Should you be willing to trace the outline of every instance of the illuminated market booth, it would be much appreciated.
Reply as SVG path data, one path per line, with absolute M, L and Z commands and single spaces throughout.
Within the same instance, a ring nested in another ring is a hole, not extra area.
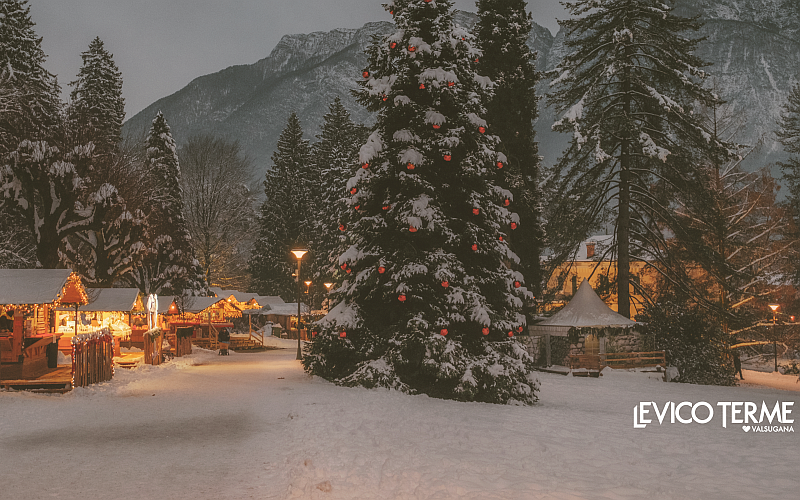
M 76 324 L 76 312 L 74 308 L 60 307 L 56 309 L 56 327 L 58 332 L 62 334 L 59 344 L 59 349 L 67 355 L 71 349 L 71 337 L 76 334 L 83 334 L 93 332 L 105 327 L 117 340 L 115 344 L 118 353 L 119 340 L 131 337 L 133 320 L 144 311 L 138 288 L 86 288 L 89 303 L 78 307 Z
M 22 270 L 0 269 L 0 379 L 33 379 L 57 368 L 59 338 L 64 335 L 57 320 L 59 308 L 71 308 L 75 310 L 90 301 L 78 275 L 67 269 L 26 269 Z M 73 335 L 75 326 L 73 321 Z

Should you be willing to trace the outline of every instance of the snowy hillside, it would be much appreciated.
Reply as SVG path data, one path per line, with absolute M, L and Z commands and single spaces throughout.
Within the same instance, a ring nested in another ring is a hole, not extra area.
M 194 133 L 206 132 L 238 139 L 262 170 L 268 166 L 279 135 L 291 110 L 297 112 L 310 140 L 318 133 L 328 104 L 338 95 L 355 120 L 370 123 L 371 117 L 349 94 L 367 61 L 363 52 L 373 37 L 394 31 L 390 22 L 373 22 L 360 28 L 284 36 L 269 56 L 251 65 L 235 66 L 196 79 L 183 89 L 156 102 L 126 122 L 124 132 L 137 134 L 146 129 L 157 111 L 164 111 L 179 145 Z M 706 24 L 698 35 L 708 37 L 700 46 L 699 55 L 713 64 L 708 70 L 717 76 L 716 85 L 721 96 L 732 103 L 737 113 L 747 114 L 747 122 L 741 142 L 754 143 L 763 137 L 765 144 L 760 153 L 748 161 L 753 168 L 784 157 L 774 137 L 775 122 L 789 90 L 800 74 L 800 21 L 798 11 L 781 7 L 792 3 L 785 0 L 676 0 L 678 15 L 699 15 Z M 541 69 L 554 68 L 565 50 L 562 33 L 552 36 L 548 30 L 534 23 L 529 45 L 539 53 L 538 63 Z M 549 130 L 554 118 L 552 110 L 542 109 L 537 131 L 546 164 L 554 164 L 566 138 Z M 457 12 L 456 23 L 469 27 L 477 21 L 475 13 Z M 544 83 L 539 91 L 548 91 Z

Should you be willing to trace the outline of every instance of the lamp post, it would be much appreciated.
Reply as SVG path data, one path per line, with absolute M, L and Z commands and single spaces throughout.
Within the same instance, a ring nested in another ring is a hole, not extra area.
M 291 251 L 297 259 L 297 302 L 298 306 L 297 321 L 297 336 L 298 340 L 297 355 L 297 361 L 302 359 L 300 332 L 301 306 L 301 294 L 300 281 L 301 261 L 303 257 L 308 251 L 307 249 L 295 249 Z
M 326 313 L 329 312 L 330 308 L 330 301 L 329 296 L 331 288 L 334 284 L 334 283 L 329 282 L 325 282 L 324 285 L 326 289 L 327 293 L 325 300 L 326 306 L 326 310 L 325 308 Z
M 777 346 L 775 332 L 776 317 L 777 311 L 780 306 L 779 304 L 769 304 L 769 308 L 773 311 L 773 324 L 772 333 L 773 337 L 774 359 L 774 365 L 775 373 L 779 372 L 778 371 L 777 352 Z

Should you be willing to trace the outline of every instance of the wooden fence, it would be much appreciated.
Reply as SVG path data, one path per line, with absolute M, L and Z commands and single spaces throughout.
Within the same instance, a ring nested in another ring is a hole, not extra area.
M 163 336 L 162 330 L 159 326 L 144 333 L 143 337 L 144 343 L 144 363 L 151 365 L 160 365 L 163 360 L 162 350 Z
M 107 328 L 99 331 L 87 334 L 76 335 L 72 339 L 72 387 L 84 387 L 92 384 L 111 380 L 114 374 L 113 361 L 114 350 L 113 345 L 114 340 Z
M 176 330 L 175 349 L 175 357 L 181 357 L 187 355 L 192 354 L 192 341 L 191 337 L 193 333 L 193 328 L 179 328 Z

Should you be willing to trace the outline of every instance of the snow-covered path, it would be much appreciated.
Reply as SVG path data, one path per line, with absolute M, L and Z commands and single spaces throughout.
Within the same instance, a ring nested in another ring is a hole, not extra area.
M 739 424 L 722 428 L 718 418 L 707 424 L 651 424 L 645 429 L 633 429 L 633 407 L 641 401 L 710 401 L 796 402 L 792 416 L 800 417 L 800 393 L 766 388 L 740 387 L 726 388 L 668 384 L 634 373 L 616 373 L 596 380 L 541 373 L 541 403 L 534 407 L 512 407 L 444 401 L 380 390 L 342 388 L 304 375 L 291 349 L 225 357 L 202 353 L 160 366 L 119 372 L 112 382 L 61 396 L 0 392 L 0 497 L 15 500 L 49 498 L 279 498 L 344 498 L 606 499 L 742 499 L 795 498 L 799 487 L 797 453 L 800 448 L 800 419 L 795 418 L 794 433 L 745 433 Z

